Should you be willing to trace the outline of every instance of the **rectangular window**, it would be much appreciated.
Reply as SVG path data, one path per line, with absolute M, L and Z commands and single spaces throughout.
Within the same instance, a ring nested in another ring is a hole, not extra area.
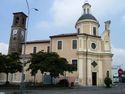
M 37 50 L 37 47 L 33 47 L 33 53 L 35 54 Z
M 58 41 L 57 47 L 58 45 L 57 49 L 58 47 L 58 50 L 61 50 L 62 48 L 62 41 Z
M 49 54 L 50 50 L 50 46 L 47 47 L 47 51 Z
M 72 59 L 72 64 L 75 65 L 77 65 L 77 60 L 75 58 L 73 61 Z
M 77 69 L 77 60 L 75 59 L 73 60 L 72 61 L 72 65 L 74 65 Z
M 93 35 L 96 36 L 96 27 L 93 27 Z
M 72 49 L 77 49 L 77 40 L 72 40 Z

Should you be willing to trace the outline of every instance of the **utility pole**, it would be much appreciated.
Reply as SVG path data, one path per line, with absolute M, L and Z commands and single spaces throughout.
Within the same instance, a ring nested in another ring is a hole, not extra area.
M 24 34 L 24 46 L 23 51 L 22 64 L 22 70 L 21 83 L 20 89 L 21 93 L 22 94 L 24 93 L 25 86 L 24 82 L 25 78 L 25 73 L 23 72 L 25 72 L 24 68 L 26 63 L 26 44 L 28 31 L 29 23 L 30 16 L 30 12 L 32 9 L 36 11 L 40 11 L 39 10 L 35 8 L 31 8 L 31 10 L 28 2 L 28 0 L 24 0 L 26 1 L 27 9 L 27 17 L 28 15 L 26 26 L 26 30 Z

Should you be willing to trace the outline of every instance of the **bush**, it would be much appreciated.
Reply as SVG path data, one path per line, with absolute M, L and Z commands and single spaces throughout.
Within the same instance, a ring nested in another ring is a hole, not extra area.
M 112 82 L 111 78 L 107 77 L 104 79 L 104 82 L 107 88 L 110 88 L 112 83 Z
M 68 87 L 69 85 L 69 83 L 67 79 L 63 79 L 59 81 L 58 85 L 64 87 Z
M 71 82 L 71 87 L 74 87 L 74 82 Z

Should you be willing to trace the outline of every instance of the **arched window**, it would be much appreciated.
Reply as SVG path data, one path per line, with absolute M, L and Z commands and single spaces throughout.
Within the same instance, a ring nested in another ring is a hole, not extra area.
M 37 47 L 33 47 L 33 53 L 35 54 L 37 51 Z
M 89 14 L 89 8 L 87 8 L 87 14 Z
M 19 17 L 16 17 L 15 22 L 15 24 L 18 24 L 19 22 Z
M 25 25 L 25 19 L 23 17 L 22 21 L 22 25 Z
M 86 13 L 86 9 L 84 9 L 84 15 Z
M 77 29 L 78 34 L 80 34 L 80 28 Z
M 93 27 L 93 35 L 96 36 L 97 35 L 96 32 L 96 27 Z
M 50 50 L 50 46 L 47 47 L 47 51 L 49 54 Z

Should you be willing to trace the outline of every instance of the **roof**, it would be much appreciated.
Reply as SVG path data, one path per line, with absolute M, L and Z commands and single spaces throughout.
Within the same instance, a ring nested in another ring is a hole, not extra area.
M 83 35 L 92 37 L 101 38 L 101 36 L 90 35 L 85 33 L 81 33 L 77 35 Z
M 86 4 L 85 2 L 83 6 L 87 5 L 91 6 L 87 1 Z
M 49 37 L 52 38 L 65 37 L 77 36 L 78 35 L 83 35 L 92 37 L 101 38 L 101 36 L 97 36 L 91 35 L 84 33 L 79 34 L 77 33 L 69 33 L 67 34 L 62 34 L 51 36 Z M 33 41 L 27 41 L 26 44 L 33 44 L 46 43 L 50 43 L 50 40 L 35 40 Z M 24 44 L 23 42 L 22 44 Z
M 78 21 L 82 20 L 89 19 L 97 21 L 97 20 L 93 15 L 89 14 L 83 14 L 78 20 Z
M 61 37 L 68 37 L 73 36 L 77 36 L 77 33 L 70 33 L 66 34 L 62 34 L 50 36 L 50 38 L 54 38 Z
M 50 40 L 36 40 L 34 41 L 27 41 L 26 44 L 32 44 L 45 43 L 50 43 Z M 23 42 L 22 44 L 24 44 Z
M 27 17 L 27 15 L 23 12 L 17 12 L 13 13 L 14 15 L 19 14 L 21 14 Z
M 91 35 L 84 33 L 79 34 L 77 33 L 70 33 L 66 34 L 62 34 L 51 36 L 49 37 L 52 38 L 63 37 L 67 37 L 80 35 L 84 35 L 93 37 L 100 38 L 101 38 L 101 36 L 97 36 Z

